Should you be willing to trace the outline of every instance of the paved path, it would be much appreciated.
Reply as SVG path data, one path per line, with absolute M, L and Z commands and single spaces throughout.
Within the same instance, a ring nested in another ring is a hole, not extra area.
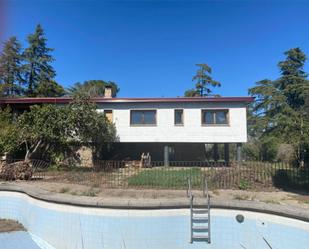
M 29 234 L 29 233 L 22 231 L 18 231 L 16 232 L 4 233 L 0 233 L 0 248 L 3 249 L 40 249 L 40 247 L 34 242 Z
M 182 192 L 184 197 L 170 198 L 130 198 L 129 196 L 117 197 L 100 197 L 76 196 L 58 193 L 50 192 L 28 184 L 25 182 L 0 182 L 0 191 L 11 191 L 24 193 L 31 197 L 44 201 L 61 204 L 89 207 L 95 207 L 119 209 L 164 209 L 185 208 L 189 208 L 189 202 L 184 190 Z M 234 209 L 243 210 L 273 214 L 302 220 L 308 222 L 309 222 L 309 209 L 285 205 L 243 200 L 224 199 L 216 197 L 211 197 L 211 207 L 213 208 Z M 197 197 L 196 200 L 197 205 L 205 205 L 205 198 Z M 123 191 L 125 195 L 125 190 L 123 190 Z

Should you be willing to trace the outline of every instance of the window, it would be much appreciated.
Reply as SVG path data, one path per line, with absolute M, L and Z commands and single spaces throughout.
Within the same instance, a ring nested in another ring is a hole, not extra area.
M 228 110 L 202 110 L 202 124 L 205 125 L 227 125 L 228 123 Z
M 113 122 L 113 111 L 111 110 L 104 110 L 104 113 L 106 117 L 109 122 Z
M 156 125 L 156 110 L 131 110 L 130 120 L 130 124 L 133 125 Z
M 176 109 L 174 112 L 174 124 L 177 125 L 182 125 L 184 124 L 183 117 L 183 110 L 181 109 Z

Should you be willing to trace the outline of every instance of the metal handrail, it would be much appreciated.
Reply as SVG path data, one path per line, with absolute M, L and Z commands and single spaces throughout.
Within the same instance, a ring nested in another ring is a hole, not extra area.
M 192 194 L 192 190 L 191 179 L 189 176 L 187 179 L 188 186 L 187 184 L 187 197 L 190 198 L 190 243 L 193 243 L 193 228 L 192 230 L 193 224 L 193 207 L 194 195 Z
M 208 191 L 208 189 L 207 180 L 205 176 L 204 181 L 204 185 L 203 190 L 204 198 L 205 196 L 207 201 L 208 217 L 208 237 L 209 235 L 208 243 L 212 242 L 211 241 L 211 233 L 210 226 L 211 228 L 210 221 L 210 197 Z
M 187 197 L 190 198 L 190 229 L 191 227 L 190 233 L 191 237 L 190 239 L 190 243 L 193 243 L 193 237 L 194 239 L 193 230 L 193 210 L 194 196 L 192 193 L 192 186 L 191 179 L 189 176 L 187 179 Z M 202 186 L 203 184 L 203 194 L 205 198 L 206 196 L 207 206 L 208 224 L 208 243 L 212 242 L 211 241 L 210 228 L 210 197 L 208 191 L 208 187 L 206 177 L 205 177 Z
M 192 192 L 191 179 L 190 177 L 187 177 L 187 197 L 191 197 L 192 196 Z

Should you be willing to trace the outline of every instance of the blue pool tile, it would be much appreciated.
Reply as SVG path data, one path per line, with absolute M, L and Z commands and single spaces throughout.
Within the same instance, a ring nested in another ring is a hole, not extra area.
M 22 231 L 17 231 L 19 232 L 1 233 L 0 234 L 0 248 L 3 249 L 40 249 L 40 248 L 32 239 L 30 235 L 26 232 Z

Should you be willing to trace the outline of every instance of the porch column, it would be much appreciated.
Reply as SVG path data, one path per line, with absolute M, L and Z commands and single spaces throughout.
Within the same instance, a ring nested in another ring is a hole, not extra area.
M 169 166 L 169 146 L 168 145 L 164 145 L 164 166 Z
M 226 166 L 229 166 L 229 143 L 225 143 L 224 146 L 224 158 Z
M 219 158 L 218 151 L 218 145 L 216 142 L 213 146 L 213 153 L 214 161 L 217 162 Z
M 236 159 L 238 164 L 241 163 L 242 159 L 242 144 L 241 143 L 237 143 Z

